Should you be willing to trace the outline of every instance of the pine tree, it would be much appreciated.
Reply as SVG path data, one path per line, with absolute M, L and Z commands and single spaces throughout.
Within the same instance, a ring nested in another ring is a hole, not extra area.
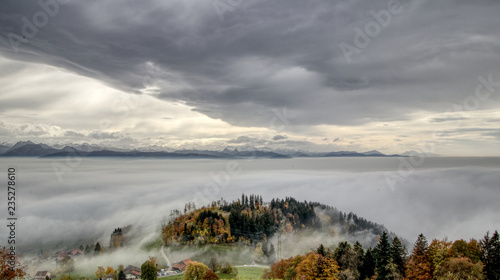
M 425 280 L 432 279 L 432 271 L 427 240 L 423 234 L 420 234 L 414 246 L 413 251 L 407 266 L 406 273 L 406 278 L 410 279 L 414 279 Z
M 484 264 L 484 268 L 483 270 L 488 280 L 496 280 L 500 279 L 500 238 L 497 230 L 490 239 L 489 235 L 489 231 L 480 242 L 481 254 L 481 260 Z
M 361 273 L 363 263 L 363 259 L 365 252 L 362 245 L 357 240 L 354 245 L 354 251 L 356 256 L 356 260 L 357 266 L 356 268 L 359 273 L 360 275 Z
M 378 280 L 383 280 L 388 279 L 387 277 L 390 272 L 388 266 L 391 261 L 391 246 L 388 235 L 385 231 L 382 235 L 380 240 L 374 250 L 375 252 L 377 279 Z
M 326 252 L 325 248 L 323 244 L 320 244 L 320 245 L 317 250 L 317 253 L 324 257 L 326 256 Z
M 363 260 L 360 271 L 360 279 L 362 279 L 371 278 L 375 273 L 376 261 L 371 249 L 368 249 L 364 255 Z
M 120 270 L 118 274 L 118 280 L 126 280 L 126 276 L 123 270 Z
M 98 241 L 95 246 L 94 252 L 96 256 L 97 255 L 100 253 L 101 249 L 101 246 Z
M 403 278 L 405 274 L 406 264 L 406 258 L 407 252 L 406 248 L 402 243 L 398 237 L 394 237 L 391 248 L 391 257 L 393 262 L 396 266 L 399 273 Z
M 91 252 L 90 246 L 88 245 L 86 245 L 84 251 L 83 250 L 84 254 L 87 254 Z

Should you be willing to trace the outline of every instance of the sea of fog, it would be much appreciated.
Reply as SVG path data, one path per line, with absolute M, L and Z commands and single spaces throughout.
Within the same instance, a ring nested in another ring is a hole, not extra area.
M 138 242 L 145 242 L 157 236 L 162 223 L 166 223 L 171 210 L 184 208 L 186 202 L 193 201 L 198 205 L 222 198 L 230 202 L 244 194 L 261 194 L 265 201 L 289 196 L 300 200 L 314 201 L 333 206 L 344 212 L 353 212 L 367 219 L 384 225 L 391 231 L 411 242 L 415 240 L 419 233 L 424 233 L 428 239 L 437 238 L 461 239 L 480 238 L 488 231 L 500 229 L 500 158 L 425 158 L 411 161 L 407 158 L 304 158 L 282 159 L 200 160 L 186 159 L 179 160 L 165 159 L 67 158 L 46 159 L 30 158 L 0 158 L 0 180 L 2 187 L 1 201 L 4 205 L 0 213 L 3 223 L 7 223 L 7 169 L 14 166 L 17 177 L 16 181 L 17 223 L 16 231 L 17 245 L 24 250 L 37 250 L 40 246 L 56 244 L 63 247 L 69 242 L 86 243 L 99 241 L 107 245 L 112 229 L 132 224 L 144 229 Z M 0 226 L 0 244 L 6 244 L 8 234 L 6 226 Z

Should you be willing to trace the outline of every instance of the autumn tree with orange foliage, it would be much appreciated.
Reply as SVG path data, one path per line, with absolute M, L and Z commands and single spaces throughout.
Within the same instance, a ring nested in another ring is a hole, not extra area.
M 215 272 L 211 269 L 209 269 L 209 271 L 208 269 L 203 277 L 203 280 L 218 280 L 219 278 Z
M 9 280 L 18 278 L 22 278 L 26 276 L 25 267 L 21 265 L 17 257 L 11 255 L 9 250 L 5 247 L 0 247 L 0 279 L 5 280 Z
M 313 251 L 304 256 L 299 255 L 293 258 L 283 259 L 271 265 L 270 270 L 266 270 L 262 278 L 265 279 L 302 279 L 306 280 L 313 279 L 330 279 L 334 280 L 339 279 L 338 277 L 339 267 L 336 261 L 330 256 L 323 256 L 315 251 Z
M 452 242 L 448 242 L 447 240 L 440 240 L 434 239 L 429 246 L 429 256 L 431 263 L 432 270 L 435 277 L 438 277 L 444 266 L 450 259 L 450 255 Z
M 105 276 L 106 275 L 106 271 L 105 271 L 104 267 L 100 266 L 98 266 L 98 268 L 95 273 L 95 275 L 97 278 L 101 278 Z
M 293 258 L 288 258 L 290 259 L 281 259 L 280 261 L 276 262 L 270 266 L 270 270 L 266 269 L 264 273 L 263 279 L 284 279 L 286 273 L 292 262 Z
M 337 275 L 339 271 L 339 267 L 337 263 L 333 258 L 329 257 L 325 257 L 321 255 L 316 252 L 312 252 L 307 254 L 303 260 L 299 263 L 295 270 L 297 275 L 298 279 L 310 280 L 315 279 L 331 279 L 333 280 L 338 279 Z
M 414 246 L 413 252 L 407 265 L 406 274 L 405 279 L 412 280 L 428 280 L 432 279 L 432 268 L 429 253 L 429 249 L 428 245 L 427 240 L 423 234 L 420 234 Z
M 114 268 L 108 266 L 106 269 L 105 274 L 106 275 L 110 274 L 114 274 L 115 272 Z

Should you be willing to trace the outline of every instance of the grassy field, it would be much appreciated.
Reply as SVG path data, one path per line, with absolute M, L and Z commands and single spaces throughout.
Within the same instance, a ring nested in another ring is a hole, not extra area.
M 216 258 L 221 265 L 228 261 L 232 266 L 247 265 L 251 264 L 253 251 L 251 247 L 245 245 L 231 244 L 209 244 L 205 245 L 190 245 L 167 247 L 165 250 L 168 257 L 174 262 L 181 260 L 176 256 L 176 253 L 180 252 L 188 255 L 192 260 L 205 263 L 206 264 L 210 262 L 211 258 Z
M 222 274 L 217 273 L 220 279 L 251 280 L 256 280 L 260 279 L 264 272 L 265 267 L 237 267 L 238 271 L 238 275 L 234 277 L 230 275 Z M 75 279 L 87 278 L 91 279 L 95 279 L 94 275 L 80 275 L 76 273 L 70 273 L 71 278 L 77 280 Z M 182 280 L 185 275 L 181 274 L 180 275 L 170 276 L 159 278 L 157 279 L 161 280 Z M 59 275 L 55 280 L 59 280 L 62 275 Z
M 261 267 L 238 267 L 238 275 L 234 277 L 230 275 L 220 274 L 217 275 L 221 278 L 220 279 L 250 280 L 256 280 L 260 279 L 264 272 L 265 268 Z M 171 280 L 181 280 L 183 279 L 183 275 L 174 275 L 176 276 L 171 276 L 163 278 L 158 278 L 160 279 Z

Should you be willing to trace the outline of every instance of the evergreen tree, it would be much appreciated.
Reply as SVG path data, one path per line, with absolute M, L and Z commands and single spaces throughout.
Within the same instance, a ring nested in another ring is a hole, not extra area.
M 94 249 L 94 254 L 97 255 L 100 253 L 101 249 L 101 244 L 100 246 L 99 242 L 97 242 Z
M 144 280 L 155 280 L 157 279 L 156 266 L 149 260 L 145 262 L 144 262 L 141 267 L 141 279 Z
M 83 251 L 85 255 L 86 254 L 87 254 L 91 252 L 90 246 L 88 245 L 86 245 Z
M 391 262 L 391 246 L 387 232 L 383 232 L 383 233 L 377 245 L 374 250 L 375 252 L 377 280 L 383 280 L 388 279 L 389 272 L 388 266 Z
M 346 279 L 358 278 L 360 273 L 359 274 L 358 268 L 360 265 L 360 259 L 358 255 L 359 252 L 353 249 L 352 245 L 347 242 L 340 242 L 334 252 L 334 257 L 337 262 L 339 266 L 339 269 L 341 273 L 341 279 L 345 278 Z
M 490 239 L 489 235 L 489 231 L 480 242 L 481 254 L 481 260 L 484 264 L 484 268 L 483 270 L 488 280 L 496 280 L 500 279 L 500 240 L 499 235 L 497 230 Z
M 120 270 L 118 274 L 118 280 L 126 280 L 126 276 L 123 270 Z
M 375 273 L 376 261 L 371 249 L 368 249 L 364 255 L 363 260 L 360 271 L 360 279 L 362 279 L 371 278 Z
M 402 243 L 398 237 L 395 237 L 392 243 L 391 250 L 391 257 L 393 262 L 396 266 L 399 273 L 403 278 L 405 274 L 406 264 L 406 258 L 407 252 L 406 248 Z
M 317 250 L 317 253 L 324 257 L 326 256 L 326 252 L 325 248 L 323 244 L 320 244 L 320 245 Z
M 358 271 L 360 275 L 361 273 L 363 262 L 363 260 L 365 252 L 362 245 L 357 240 L 356 243 L 354 245 L 354 250 L 356 257 L 357 266 L 356 268 Z M 363 277 L 362 279 L 364 279 Z

